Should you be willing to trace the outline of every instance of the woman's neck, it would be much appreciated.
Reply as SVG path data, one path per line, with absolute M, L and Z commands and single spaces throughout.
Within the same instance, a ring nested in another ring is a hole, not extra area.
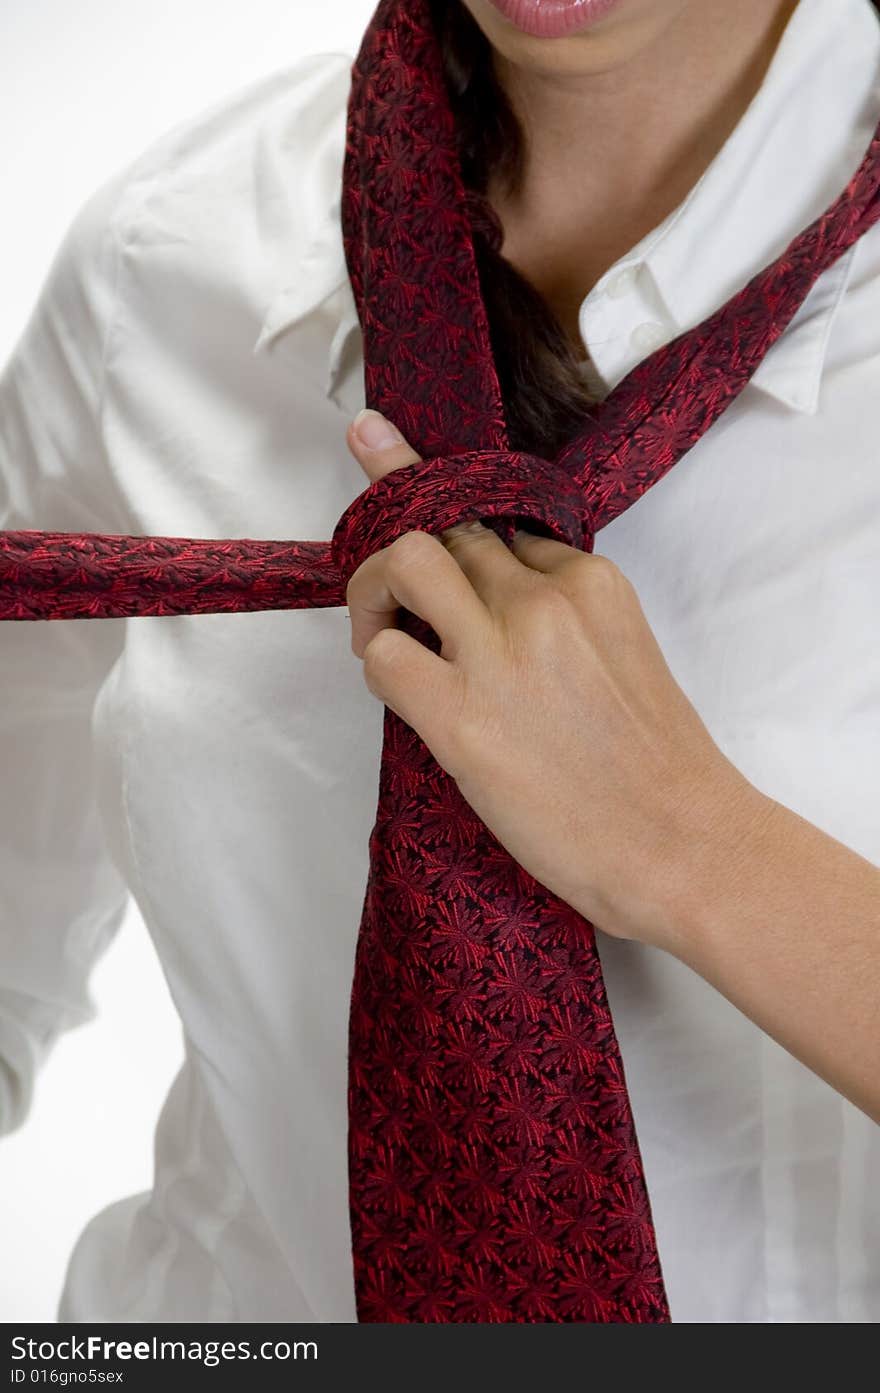
M 490 182 L 489 195 L 505 228 L 504 255 L 538 287 L 575 341 L 579 303 L 601 275 L 682 201 L 720 149 L 756 93 L 798 0 L 701 0 L 684 8 L 658 40 L 623 65 L 577 74 L 529 70 L 495 53 L 496 73 L 524 130 L 525 146 L 524 178 L 514 192 Z

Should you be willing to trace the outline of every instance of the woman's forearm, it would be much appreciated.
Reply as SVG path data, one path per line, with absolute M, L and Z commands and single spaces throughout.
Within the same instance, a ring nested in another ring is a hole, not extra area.
M 786 807 L 755 791 L 704 828 L 694 842 L 665 916 L 668 927 L 658 942 L 711 983 L 760 1027 L 862 1109 L 880 1122 L 880 869 Z

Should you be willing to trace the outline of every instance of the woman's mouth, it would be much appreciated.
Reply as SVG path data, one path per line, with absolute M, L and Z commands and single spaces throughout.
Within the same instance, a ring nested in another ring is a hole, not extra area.
M 547 39 L 564 37 L 588 27 L 602 19 L 618 4 L 620 0 L 490 0 L 490 2 L 511 25 L 532 36 Z

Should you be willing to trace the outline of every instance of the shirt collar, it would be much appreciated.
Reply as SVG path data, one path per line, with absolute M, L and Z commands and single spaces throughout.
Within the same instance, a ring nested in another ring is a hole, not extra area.
M 582 304 L 581 329 L 601 385 L 610 390 L 648 352 L 702 322 L 754 275 L 779 256 L 794 237 L 832 204 L 860 163 L 880 117 L 880 26 L 871 0 L 801 0 L 781 38 L 761 86 L 727 141 L 682 203 L 599 280 Z M 856 247 L 852 248 L 819 278 L 789 326 L 757 368 L 751 382 L 791 408 L 811 414 L 816 411 L 829 331 L 845 290 Z M 603 310 L 609 292 L 621 283 L 621 270 L 640 291 L 642 325 L 625 334 L 626 313 L 620 302 Z
M 288 329 L 320 311 L 331 327 L 327 335 L 323 324 L 309 346 L 327 342 L 326 362 L 310 358 L 326 395 L 332 398 L 340 374 L 346 341 L 360 326 L 347 271 L 341 224 L 341 192 L 352 57 L 348 54 L 324 55 L 319 67 L 332 56 L 327 80 L 312 90 L 308 113 L 296 106 L 281 125 L 265 133 L 258 170 L 262 216 L 264 273 L 269 283 L 260 330 L 252 349 L 255 354 L 270 350 Z
M 356 306 L 349 282 L 339 219 L 329 218 L 308 244 L 299 264 L 297 280 L 282 285 L 269 299 L 260 332 L 253 348 L 254 354 L 262 351 L 286 331 L 334 298 L 336 302 L 336 323 L 330 338 L 323 386 L 325 395 L 332 398 L 338 381 L 344 349 L 349 337 L 359 326 Z
M 727 141 L 682 203 L 599 279 L 581 306 L 581 326 L 596 386 L 608 391 L 649 352 L 703 321 L 787 246 L 796 235 L 833 202 L 859 164 L 880 118 L 880 29 L 872 0 L 800 0 L 770 63 L 762 85 Z M 343 101 L 334 114 L 330 142 L 336 150 L 336 162 L 323 161 L 326 212 L 298 260 L 296 280 L 286 279 L 269 299 L 253 352 L 258 352 L 333 297 L 336 321 L 328 348 L 323 390 L 333 397 L 346 344 L 359 325 L 346 267 L 339 212 L 346 112 Z M 856 251 L 855 245 L 817 281 L 789 326 L 753 374 L 751 383 L 794 410 L 815 413 L 828 339 Z M 621 333 L 625 311 L 619 301 L 609 309 L 608 290 L 622 281 L 621 271 L 649 295 L 653 308 L 649 321 Z

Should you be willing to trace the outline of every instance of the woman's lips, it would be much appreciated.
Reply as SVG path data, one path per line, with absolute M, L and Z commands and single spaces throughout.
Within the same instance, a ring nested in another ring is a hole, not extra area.
M 489 0 L 508 22 L 529 35 L 542 38 L 560 38 L 581 30 L 600 20 L 614 8 L 619 0 Z

